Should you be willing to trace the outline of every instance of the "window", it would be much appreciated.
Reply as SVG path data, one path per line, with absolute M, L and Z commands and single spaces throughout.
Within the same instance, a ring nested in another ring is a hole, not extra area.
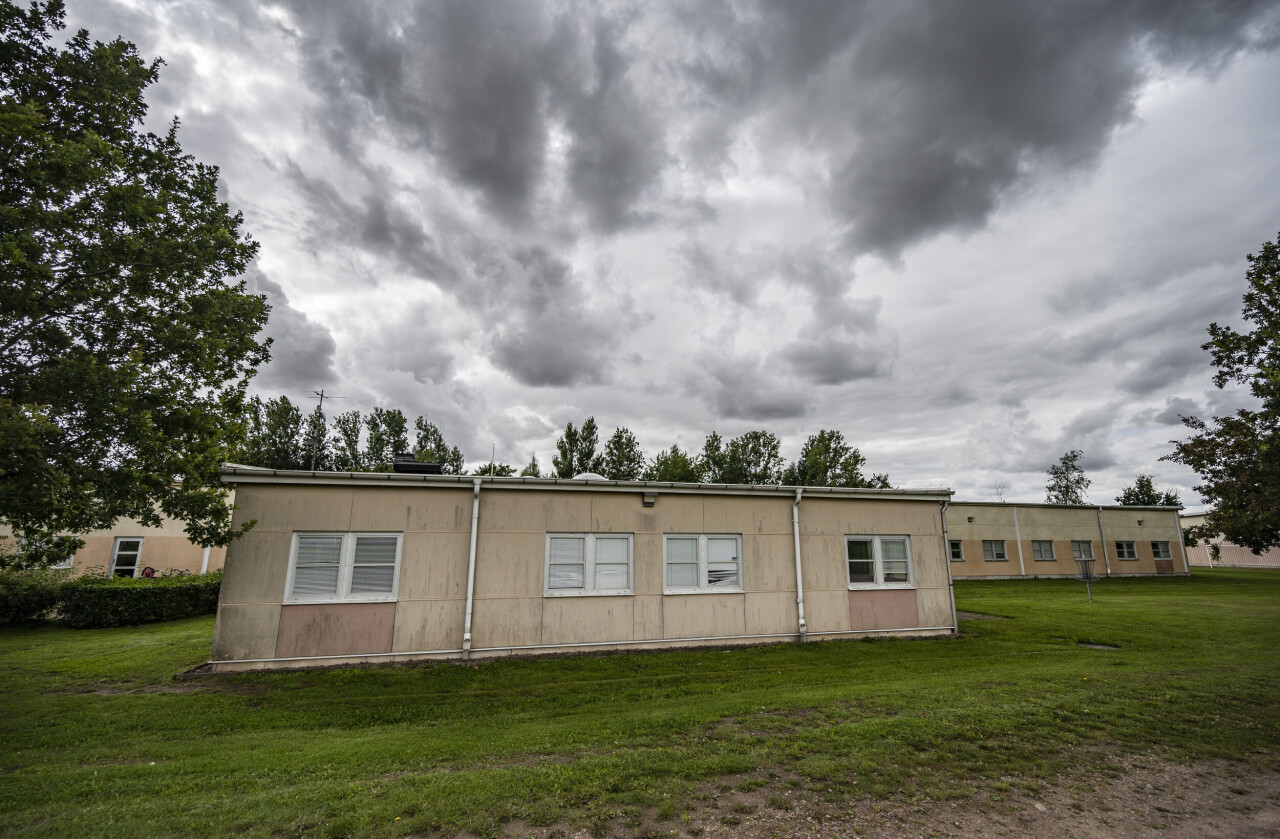
M 1086 541 L 1072 540 L 1072 547 L 1073 559 L 1077 560 L 1082 559 L 1093 559 L 1092 545 L 1091 541 Z
M 910 553 L 910 541 L 908 536 L 846 536 L 849 589 L 859 589 L 881 587 L 911 587 L 913 583 Z
M 110 575 L 117 577 L 133 577 L 137 574 L 143 538 L 117 538 L 114 543 L 110 565 Z
M 395 600 L 401 549 L 401 533 L 294 533 L 286 602 L 371 601 Z
M 963 550 L 963 544 L 961 540 L 949 540 L 950 557 L 951 561 L 964 561 Z
M 664 538 L 664 569 L 665 573 L 664 592 L 669 593 L 686 593 L 732 591 L 742 591 L 741 560 L 741 537 L 736 535 L 669 535 Z
M 1003 540 L 983 540 L 983 553 L 985 561 L 1007 561 L 1007 556 L 1005 550 L 1005 544 Z
M 631 535 L 596 534 L 547 534 L 547 568 L 545 596 L 610 594 L 632 594 L 632 539 Z
M 1032 540 L 1031 544 L 1033 559 L 1037 561 L 1055 561 L 1055 556 L 1053 542 L 1050 540 Z
M 1120 560 L 1136 560 L 1137 558 L 1135 547 L 1135 543 L 1131 541 L 1118 541 L 1114 544 L 1116 545 L 1117 558 Z
M 1170 549 L 1170 543 L 1166 541 L 1152 541 L 1151 544 L 1154 558 L 1158 560 L 1172 560 L 1172 555 Z

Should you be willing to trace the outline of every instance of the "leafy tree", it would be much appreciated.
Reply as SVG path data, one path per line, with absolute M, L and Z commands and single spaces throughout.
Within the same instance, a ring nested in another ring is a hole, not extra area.
M 866 461 L 858 449 L 845 444 L 842 432 L 835 430 L 821 430 L 815 435 L 810 436 L 802 448 L 799 459 L 787 468 L 783 476 L 783 483 L 795 486 L 820 486 L 862 488 L 890 488 L 889 480 L 886 474 L 875 474 L 870 477 L 864 476 L 861 470 Z
M 634 434 L 624 427 L 617 429 L 606 444 L 602 462 L 603 474 L 614 480 L 639 480 L 646 469 L 644 455 Z
M 564 432 L 557 441 L 557 454 L 553 456 L 553 467 L 558 478 L 570 478 L 585 472 L 599 473 L 603 468 L 603 459 L 596 451 L 598 443 L 598 431 L 594 417 L 590 416 L 582 424 L 581 429 L 575 429 L 572 422 L 567 423 Z
M 449 446 L 439 428 L 424 417 L 418 417 L 415 421 L 415 437 L 414 452 L 416 460 L 441 464 L 443 474 L 464 475 L 464 459 L 459 447 Z
M 525 477 L 533 477 L 538 478 L 542 477 L 540 466 L 535 452 L 531 457 L 530 463 L 521 470 L 520 476 Z
M 645 480 L 671 482 L 681 482 L 694 483 L 699 481 L 700 476 L 697 462 L 677 446 L 673 445 L 670 450 L 659 452 L 648 465 L 643 476 Z
M 696 462 L 698 470 L 698 481 L 708 483 L 727 483 L 722 478 L 725 466 L 725 456 L 723 440 L 717 432 L 713 431 L 705 439 L 703 449 Z
M 335 436 L 333 458 L 333 467 L 336 471 L 347 472 L 361 472 L 365 467 L 364 457 L 361 448 L 361 440 L 362 418 L 359 412 L 353 410 L 336 415 L 334 422 Z
M 1124 488 L 1121 494 L 1115 499 L 1118 504 L 1125 506 L 1182 506 L 1178 493 L 1174 490 L 1170 489 L 1161 494 L 1154 486 L 1153 476 L 1149 474 L 1138 474 L 1133 485 Z
M 328 471 L 333 467 L 332 444 L 329 437 L 327 419 L 321 408 L 317 406 L 307 417 L 302 430 L 302 456 L 305 464 L 304 468 L 315 471 Z
M 1195 434 L 1188 440 L 1172 442 L 1176 450 L 1165 459 L 1185 464 L 1199 473 L 1202 483 L 1194 488 L 1211 506 L 1203 526 L 1192 529 L 1200 539 L 1220 532 L 1227 540 L 1260 552 L 1280 545 L 1280 233 L 1274 242 L 1264 243 L 1259 254 L 1248 254 L 1247 291 L 1243 298 L 1243 318 L 1250 330 L 1243 332 L 1213 322 L 1209 328 L 1210 340 L 1201 346 L 1211 352 L 1215 385 L 1221 389 L 1229 382 L 1245 384 L 1261 404 L 1255 409 L 1242 409 L 1227 417 L 1215 417 L 1209 422 L 1191 416 L 1182 420 Z
M 1085 492 L 1091 484 L 1091 480 L 1087 478 L 1078 463 L 1083 453 L 1079 450 L 1072 450 L 1063 454 L 1059 462 L 1048 469 L 1049 480 L 1046 486 L 1046 503 L 1065 505 L 1082 505 L 1086 503 Z
M 471 474 L 479 476 L 489 476 L 508 477 L 517 475 L 514 467 L 508 464 L 491 461 L 474 469 Z
M 259 464 L 274 469 L 303 469 L 302 415 L 299 408 L 284 395 L 265 403 L 263 409 L 261 448 L 266 462 Z
M 365 419 L 367 434 L 365 458 L 365 468 L 373 471 L 384 472 L 392 469 L 392 461 L 395 454 L 407 452 L 409 448 L 407 433 L 407 419 L 399 408 L 387 409 L 375 407 Z
M 48 42 L 64 25 L 62 3 L 53 0 L 24 7 L 0 3 L 0 257 L 0 520 L 22 538 L 70 552 L 82 543 L 71 534 L 106 528 L 125 515 L 156 526 L 162 513 L 185 521 L 187 535 L 198 544 L 226 545 L 235 537 L 218 472 L 241 435 L 245 385 L 258 367 L 269 359 L 268 341 L 257 338 L 268 318 L 265 298 L 247 293 L 243 281 L 235 281 L 256 253 L 257 244 L 239 232 L 243 218 L 218 200 L 218 170 L 182 153 L 175 120 L 161 136 L 142 130 L 145 89 L 158 79 L 160 61 L 145 62 L 128 41 L 94 42 L 81 30 L 61 50 Z
M 704 480 L 711 483 L 740 484 L 781 484 L 784 462 L 780 452 L 780 441 L 773 433 L 762 431 L 750 431 L 722 445 L 719 435 L 714 432 L 706 438 L 700 465 Z

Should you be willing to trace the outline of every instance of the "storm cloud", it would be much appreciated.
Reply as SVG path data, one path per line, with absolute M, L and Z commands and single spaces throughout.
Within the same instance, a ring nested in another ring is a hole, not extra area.
M 1272 106 L 1280 71 L 1278 2 L 972 3 L 722 0 L 698 2 L 302 2 L 298 0 L 188 0 L 139 8 L 122 0 L 70 0 L 69 22 L 104 40 L 120 35 L 168 61 L 149 97 L 152 129 L 180 116 L 184 149 L 221 168 L 221 196 L 245 215 L 245 229 L 263 244 L 248 284 L 272 302 L 273 359 L 253 383 L 264 395 L 336 387 L 352 409 L 391 405 L 435 417 L 472 460 L 549 461 L 559 427 L 594 413 L 604 428 L 626 425 L 651 449 L 698 446 L 707 431 L 775 430 L 790 458 L 817 428 L 838 428 L 897 484 L 952 485 L 962 497 L 987 497 L 998 482 L 1014 500 L 1043 497 L 1044 470 L 1068 448 L 1083 448 L 1100 499 L 1142 470 L 1191 497 L 1194 475 L 1161 460 L 1180 411 L 1230 411 L 1243 397 L 1211 388 L 1203 327 L 1238 318 L 1244 255 L 1274 233 L 1280 210 L 1280 112 Z

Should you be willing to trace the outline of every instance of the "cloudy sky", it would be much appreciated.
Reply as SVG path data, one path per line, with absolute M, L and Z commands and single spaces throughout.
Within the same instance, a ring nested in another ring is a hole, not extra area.
M 184 149 L 222 169 L 224 193 L 262 247 L 248 284 L 270 297 L 274 360 L 254 381 L 257 392 L 303 400 L 319 387 L 344 397 L 340 409 L 390 407 L 428 416 L 473 460 L 549 461 L 559 428 L 593 414 L 606 434 L 625 424 L 649 452 L 760 428 L 778 433 L 788 457 L 818 428 L 837 428 L 898 486 L 951 486 L 962 499 L 1043 500 L 1045 469 L 1069 448 L 1082 448 L 1094 503 L 1106 503 L 1141 470 L 1196 505 L 1191 472 L 1158 459 L 1183 432 L 1177 416 L 1221 414 L 1247 402 L 1241 393 L 1214 390 L 1204 342 L 1207 323 L 1238 321 L 1247 254 L 1280 231 L 1280 3 L 1069 2 L 451 2 L 411 3 L 68 0 L 68 23 L 104 40 L 120 35 L 167 63 L 149 96 L 152 130 L 178 115 Z

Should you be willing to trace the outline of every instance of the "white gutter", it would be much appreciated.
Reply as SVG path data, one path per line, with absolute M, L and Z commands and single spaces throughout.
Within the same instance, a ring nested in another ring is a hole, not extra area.
M 1017 545 L 1021 576 L 1026 577 L 1022 542 L 1020 535 L 1020 530 L 1016 505 L 1012 507 L 1015 526 L 1015 537 Z
M 1107 576 L 1111 577 L 1111 570 L 1109 562 L 1109 553 L 1102 520 L 1103 507 L 1098 505 L 1097 514 L 1100 537 L 1104 554 L 1104 562 Z
M 954 582 L 951 566 L 950 543 L 946 519 L 946 511 L 949 505 L 950 501 L 942 501 L 940 514 L 942 526 L 944 547 L 944 555 L 948 572 L 948 582 L 951 599 L 953 621 L 952 632 L 958 636 L 958 616 L 955 603 Z
M 474 586 L 477 546 L 479 511 L 479 499 L 481 483 L 481 479 L 477 477 L 473 482 L 473 510 L 470 537 L 464 631 L 462 646 L 462 656 L 464 660 L 468 658 L 471 647 L 472 637 L 472 621 L 474 597 Z
M 804 592 L 802 576 L 801 549 L 798 509 L 804 489 L 797 487 L 793 504 L 792 522 L 794 539 L 795 570 L 796 574 L 798 619 L 798 629 L 802 643 L 806 641 L 807 631 L 804 609 Z
M 206 545 L 203 549 L 202 565 L 200 573 L 202 574 L 207 574 L 209 564 L 211 548 L 210 546 Z M 1184 558 L 1184 565 L 1185 563 L 1185 556 Z

